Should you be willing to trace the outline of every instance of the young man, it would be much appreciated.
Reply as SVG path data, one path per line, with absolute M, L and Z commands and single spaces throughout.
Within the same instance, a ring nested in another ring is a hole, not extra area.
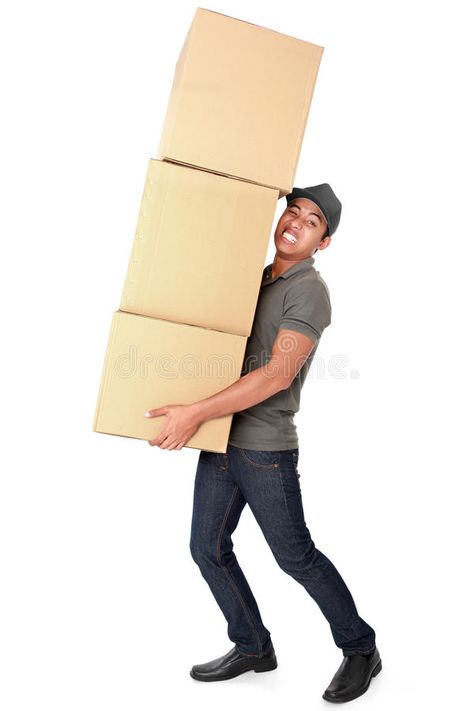
M 193 666 L 189 674 L 198 681 L 213 681 L 229 679 L 248 671 L 262 672 L 276 669 L 277 661 L 269 630 L 264 626 L 257 603 L 234 554 L 231 536 L 237 525 L 244 506 L 248 503 L 280 567 L 301 584 L 315 601 L 329 623 L 334 642 L 343 651 L 343 660 L 322 697 L 328 701 L 341 702 L 355 699 L 367 690 L 371 680 L 381 669 L 380 655 L 375 643 L 375 631 L 359 615 L 350 591 L 331 561 L 316 547 L 305 524 L 298 470 L 298 440 L 293 418 L 299 408 L 300 392 L 324 329 L 331 323 L 331 304 L 326 284 L 313 266 L 315 251 L 327 248 L 340 221 L 341 205 L 328 183 L 302 189 L 296 188 L 286 197 L 287 207 L 279 219 L 274 235 L 276 253 L 273 262 L 264 269 L 252 330 L 247 345 L 242 377 L 223 391 L 190 405 L 170 405 L 150 411 L 147 416 L 167 415 L 166 425 L 150 444 L 166 449 L 181 449 L 204 420 L 234 413 L 226 454 L 200 451 L 195 481 L 190 547 L 191 553 L 228 623 L 228 636 L 235 645 L 229 652 L 209 662 Z

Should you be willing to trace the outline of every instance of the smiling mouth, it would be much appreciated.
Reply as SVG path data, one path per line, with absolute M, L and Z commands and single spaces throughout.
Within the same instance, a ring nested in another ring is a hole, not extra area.
M 289 244 L 293 245 L 296 244 L 297 240 L 292 234 L 286 231 L 282 233 L 282 236 L 283 240 Z

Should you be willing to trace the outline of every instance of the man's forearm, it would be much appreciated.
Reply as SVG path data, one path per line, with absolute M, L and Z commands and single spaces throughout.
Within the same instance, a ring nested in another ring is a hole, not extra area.
M 289 386 L 279 371 L 270 372 L 268 365 L 256 369 L 245 375 L 228 387 L 212 396 L 196 402 L 192 404 L 201 420 L 204 421 L 234 413 L 252 406 L 264 400 Z

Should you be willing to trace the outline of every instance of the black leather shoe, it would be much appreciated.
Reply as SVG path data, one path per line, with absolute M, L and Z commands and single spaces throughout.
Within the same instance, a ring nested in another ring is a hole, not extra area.
M 383 669 L 379 652 L 377 646 L 372 653 L 367 656 L 359 654 L 345 656 L 340 666 L 329 685 L 321 697 L 327 701 L 336 702 L 344 702 L 352 700 L 358 697 L 367 691 L 372 677 L 374 677 Z
M 277 660 L 273 647 L 261 657 L 245 655 L 239 652 L 235 645 L 228 653 L 212 661 L 202 664 L 194 665 L 190 672 L 191 677 L 200 681 L 214 681 L 230 679 L 248 671 L 263 672 L 272 670 L 277 667 Z

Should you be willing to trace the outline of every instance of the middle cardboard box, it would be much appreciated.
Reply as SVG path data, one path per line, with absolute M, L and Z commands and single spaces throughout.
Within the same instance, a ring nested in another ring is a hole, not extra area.
M 267 187 L 162 160 L 150 159 L 134 238 L 120 304 L 121 311 L 248 337 L 252 327 L 269 239 L 279 194 L 277 189 Z

